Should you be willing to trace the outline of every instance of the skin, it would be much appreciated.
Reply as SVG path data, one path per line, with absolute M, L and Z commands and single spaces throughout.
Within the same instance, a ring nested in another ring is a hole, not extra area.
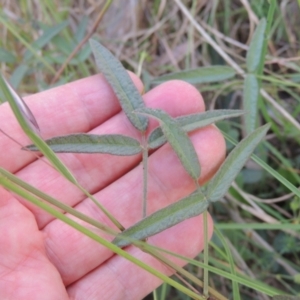
M 160 280 L 73 229 L 44 212 L 0 187 L 0 299 L 103 299 L 141 299 L 161 284 Z M 139 138 L 139 134 L 128 121 L 123 113 L 113 92 L 101 75 L 96 75 L 27 97 L 25 100 L 38 122 L 43 138 L 81 132 L 100 134 L 117 133 Z M 88 190 L 127 228 L 141 218 L 142 181 L 141 179 L 142 169 L 139 155 L 122 157 L 99 154 L 68 154 L 59 155 L 81 184 Z M 57 173 L 54 169 L 31 153 L 20 150 L 20 146 L 0 132 L 0 166 L 13 173 L 23 180 L 99 221 L 112 226 L 110 221 L 76 188 Z M 150 154 L 149 163 L 149 195 L 148 214 L 176 201 L 192 192 L 195 187 L 193 182 L 168 144 Z M 163 109 L 174 117 L 206 110 L 202 97 L 194 87 L 181 81 L 169 81 L 142 95 L 148 107 Z M 203 248 L 203 226 L 202 215 L 183 222 L 149 239 L 149 243 L 178 253 L 188 257 L 195 257 Z M 225 158 L 225 141 L 215 126 L 209 126 L 196 131 L 190 135 L 196 149 L 202 169 L 199 181 L 202 185 L 211 178 Z M 7 103 L 0 105 L 1 129 L 24 146 L 30 143 L 17 123 Z M 128 246 L 126 251 L 167 275 L 171 275 L 171 271 L 155 259 L 133 246 Z M 142 91 L 143 85 L 136 76 L 130 74 L 137 88 Z M 156 120 L 151 120 L 148 132 L 157 126 Z M 209 234 L 212 234 L 212 221 L 209 217 Z M 101 232 L 96 232 L 110 240 L 114 238 Z M 185 265 L 182 260 L 171 258 L 180 265 Z

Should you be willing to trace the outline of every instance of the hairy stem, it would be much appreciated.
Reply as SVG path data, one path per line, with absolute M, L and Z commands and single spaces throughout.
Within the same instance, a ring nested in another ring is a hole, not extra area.
M 144 219 L 147 215 L 147 203 L 148 185 L 147 183 L 148 179 L 148 147 L 145 133 L 143 133 L 142 136 L 142 145 L 143 151 L 142 155 L 143 165 L 143 191 L 142 212 L 142 216 Z
M 207 214 L 207 209 L 203 214 L 203 220 L 204 238 L 204 263 L 207 267 L 208 263 L 208 228 L 207 223 L 208 219 Z M 206 267 L 204 270 L 204 275 L 203 280 L 204 284 L 203 289 L 203 293 L 205 297 L 208 297 L 208 270 Z

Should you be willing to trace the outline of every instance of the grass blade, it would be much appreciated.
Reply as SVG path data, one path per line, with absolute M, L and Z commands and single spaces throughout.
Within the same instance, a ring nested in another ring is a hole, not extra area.
M 50 148 L 37 133 L 38 129 L 32 126 L 32 120 L 30 120 L 30 116 L 27 111 L 24 114 L 22 105 L 25 102 L 17 94 L 8 84 L 4 78 L 0 75 L 0 86 L 11 107 L 16 118 L 25 133 L 43 154 L 49 160 L 59 173 L 63 175 L 67 179 L 76 186 L 96 204 L 115 225 L 121 230 L 123 230 L 123 226 L 93 197 L 90 193 L 80 186 L 76 179 L 69 170 Z
M 178 123 L 167 114 L 161 110 L 155 109 L 146 108 L 135 111 L 138 113 L 146 114 L 151 116 L 159 120 L 161 125 L 161 128 L 167 140 L 175 152 L 186 170 L 195 181 L 200 177 L 200 166 L 197 154 L 193 145 L 190 139 L 186 133 L 181 128 Z
M 55 154 L 48 146 L 40 137 L 38 133 L 38 128 L 35 120 L 25 103 L 22 99 L 9 85 L 6 81 L 1 74 L 0 79 L 0 86 L 11 107 L 13 112 L 19 123 L 25 133 L 31 140 L 49 160 L 61 174 L 65 176 L 68 180 L 77 185 L 77 181 L 71 173 L 63 163 L 59 159 Z M 25 107 L 28 110 L 23 111 Z
M 189 132 L 206 126 L 216 122 L 222 120 L 233 117 L 237 117 L 245 113 L 241 110 L 216 110 L 212 111 L 209 111 L 190 115 L 186 116 L 182 116 L 175 119 L 179 124 L 184 131 Z M 154 130 L 150 133 L 148 140 L 148 146 L 152 149 L 159 147 L 165 143 L 166 139 L 160 127 L 159 127 Z
M 259 66 L 261 60 L 263 49 L 265 34 L 266 27 L 267 23 L 265 18 L 261 19 L 253 35 L 253 37 L 250 44 L 248 52 L 247 51 L 246 64 L 247 70 L 252 73 L 256 72 Z
M 52 150 L 57 153 L 64 153 L 68 152 L 75 153 L 108 153 L 108 154 L 124 156 L 129 155 L 134 155 L 140 153 L 142 149 L 138 140 L 126 136 L 114 134 L 107 135 L 79 134 L 70 134 L 72 135 L 54 137 L 45 141 Z M 40 150 L 34 145 L 30 145 L 24 148 L 25 150 L 38 151 Z
M 121 247 L 127 246 L 132 243 L 124 238 L 129 237 L 133 239 L 141 240 L 151 236 L 160 232 L 181 222 L 185 220 L 196 216 L 204 212 L 207 208 L 209 204 L 202 192 L 198 189 L 197 191 L 186 197 L 150 215 L 127 229 L 121 233 L 114 239 L 113 243 Z
M 134 85 L 132 81 L 127 72 L 119 61 L 113 56 L 111 52 L 99 43 L 94 40 L 90 40 L 90 44 L 96 60 L 96 63 L 99 69 L 104 75 L 107 80 L 116 94 L 121 106 L 123 110 L 135 128 L 141 131 L 146 131 L 148 124 L 148 118 L 144 116 L 140 116 L 132 112 L 136 109 L 144 107 L 144 103 L 142 98 L 140 94 Z
M 68 21 L 64 21 L 59 24 L 45 30 L 43 34 L 36 40 L 32 43 L 32 46 L 36 51 L 37 52 L 46 45 L 58 34 L 65 28 L 69 25 L 69 22 Z M 24 61 L 26 61 L 32 57 L 34 55 L 28 50 L 27 49 L 24 55 Z
M 267 124 L 256 130 L 244 139 L 233 149 L 224 162 L 221 167 L 215 175 L 207 185 L 206 195 L 210 202 L 218 201 L 226 193 L 235 177 L 236 177 L 248 159 L 255 148 L 258 144 L 263 138 L 271 125 Z
M 285 295 L 275 295 L 274 297 L 273 295 L 273 300 L 299 300 L 299 296 Z
M 261 159 L 257 156 L 254 154 L 252 154 L 251 157 L 256 163 L 264 169 L 271 175 L 275 178 L 281 183 L 288 189 L 300 198 L 300 193 L 299 189 L 283 176 L 281 174 L 271 167 Z M 234 145 L 237 145 L 237 141 L 236 141 L 229 135 L 226 132 L 222 131 L 221 131 L 227 141 Z M 267 146 L 269 144 L 263 143 Z
M 0 168 L 0 184 L 3 184 L 4 187 L 9 188 L 10 191 L 26 199 L 26 191 L 46 202 L 60 209 L 65 212 L 67 212 L 72 215 L 85 222 L 97 228 L 98 228 L 104 232 L 114 235 L 116 235 L 117 231 L 101 223 L 94 219 L 93 219 L 70 206 L 63 203 L 57 200 L 51 196 L 45 193 L 23 181 L 14 175 L 2 168 Z M 1 181 L 2 177 L 7 179 L 13 183 L 13 186 L 9 186 L 5 185 L 5 181 Z M 23 193 L 20 193 L 21 189 L 20 188 L 24 189 Z
M 217 236 L 222 244 L 224 249 L 225 249 L 226 255 L 228 257 L 226 257 L 230 267 L 231 274 L 237 276 L 236 268 L 235 265 L 231 250 L 230 249 L 228 243 L 220 230 L 215 226 L 214 227 L 214 232 Z M 233 299 L 237 300 L 241 300 L 238 283 L 236 281 L 232 280 L 232 287 L 233 295 Z
M 251 133 L 255 129 L 256 125 L 258 110 L 259 89 L 259 84 L 257 80 L 255 75 L 251 74 L 247 74 L 245 80 L 244 79 L 243 98 L 243 102 L 245 113 L 245 129 L 247 134 Z
M 222 81 L 230 78 L 234 77 L 236 73 L 233 68 L 226 66 L 218 65 L 214 65 L 216 66 L 203 67 L 192 70 L 187 70 L 164 75 L 160 77 L 156 78 L 151 82 L 154 84 L 158 84 L 170 80 L 176 79 L 185 81 L 194 84 L 206 83 Z
M 14 192 L 20 192 L 21 196 L 28 201 L 47 212 L 51 215 L 72 227 L 86 236 L 94 240 L 105 247 L 128 260 L 152 274 L 161 280 L 169 284 L 175 288 L 181 291 L 194 299 L 202 299 L 201 296 L 195 293 L 181 284 L 175 281 L 166 275 L 158 271 L 154 268 L 150 266 L 126 252 L 110 242 L 103 238 L 99 235 L 80 224 L 46 203 L 45 203 L 38 198 L 32 195 L 26 191 L 21 189 L 17 186 L 11 182 L 6 177 L 1 175 L 0 178 L 0 184 L 4 186 L 8 189 Z

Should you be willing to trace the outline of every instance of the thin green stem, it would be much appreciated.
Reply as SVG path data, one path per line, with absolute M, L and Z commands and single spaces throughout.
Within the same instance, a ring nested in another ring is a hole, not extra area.
M 89 237 L 105 247 L 128 260 L 152 274 L 157 277 L 161 280 L 169 284 L 175 288 L 181 291 L 193 299 L 198 299 L 203 300 L 196 293 L 178 283 L 166 275 L 160 272 L 126 252 L 110 242 L 106 240 L 92 231 L 73 220 L 68 217 L 68 216 L 49 205 L 50 204 L 45 203 L 38 198 L 31 195 L 23 189 L 16 186 L 12 189 L 16 192 L 22 197 L 50 214 L 56 218 L 60 220 L 69 225 L 78 231 Z M 1 185 L 10 190 L 12 184 L 8 178 L 1 176 L 0 181 Z
M 203 221 L 204 239 L 204 265 L 208 266 L 208 228 L 207 224 L 208 220 L 207 213 L 208 215 L 207 210 L 203 213 Z M 203 286 L 203 292 L 204 296 L 208 297 L 208 288 L 209 284 L 208 283 L 209 279 L 208 270 L 207 268 L 204 268 L 204 272 L 203 281 L 204 285 Z
M 95 199 L 93 195 L 92 195 L 85 189 L 81 186 L 82 185 L 77 184 L 76 185 L 88 198 L 92 200 L 97 207 L 103 212 L 116 227 L 122 231 L 125 229 L 121 223 L 105 208 L 102 204 Z
M 158 296 L 157 289 L 156 289 L 152 292 L 153 296 L 153 300 L 158 300 Z
M 143 165 L 143 199 L 142 204 L 143 202 L 142 208 L 143 206 L 142 211 L 143 211 L 142 216 L 144 219 L 147 215 L 147 204 L 148 186 L 148 182 L 147 184 L 148 178 L 148 147 L 145 132 L 143 132 L 142 137 L 142 145 L 143 151 L 142 155 Z

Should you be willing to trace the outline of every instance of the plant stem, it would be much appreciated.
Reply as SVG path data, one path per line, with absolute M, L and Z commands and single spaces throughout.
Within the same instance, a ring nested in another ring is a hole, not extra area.
M 148 187 L 147 183 L 148 179 L 148 147 L 145 132 L 143 132 L 142 137 L 142 145 L 143 151 L 142 155 L 143 165 L 143 191 L 142 212 L 142 216 L 144 219 L 147 215 L 147 201 Z
M 207 209 L 203 214 L 203 220 L 204 238 L 204 265 L 208 266 L 208 231 L 207 220 L 208 222 L 207 213 Z M 203 289 L 203 293 L 205 297 L 208 297 L 208 270 L 206 267 L 204 270 L 203 284 L 204 283 Z

